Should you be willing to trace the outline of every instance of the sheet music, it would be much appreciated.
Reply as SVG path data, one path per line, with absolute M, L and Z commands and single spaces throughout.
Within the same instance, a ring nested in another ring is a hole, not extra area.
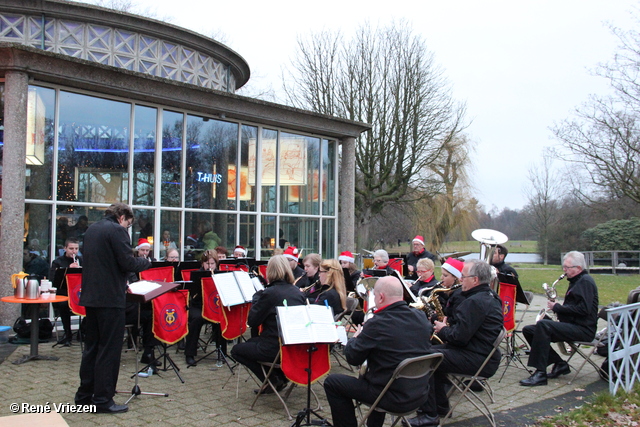
M 260 281 L 257 277 L 254 277 L 251 279 L 255 290 L 257 293 L 257 291 L 261 291 L 265 289 L 261 282 Z
M 330 307 L 319 305 L 298 305 L 300 306 L 282 307 L 277 307 L 281 330 L 283 338 L 284 344 L 317 343 L 334 343 L 338 341 L 338 337 L 335 325 L 333 319 L 333 313 Z
M 245 300 L 241 292 L 235 277 L 233 273 L 219 273 L 212 276 L 221 299 L 222 305 L 226 307 L 242 304 L 246 301 Z
M 152 291 L 161 287 L 159 284 L 147 281 L 138 281 L 129 284 L 129 288 L 133 294 L 144 295 Z
M 252 282 L 251 278 L 247 272 L 241 271 L 234 271 L 233 273 L 246 302 L 251 302 L 252 298 L 256 291 Z

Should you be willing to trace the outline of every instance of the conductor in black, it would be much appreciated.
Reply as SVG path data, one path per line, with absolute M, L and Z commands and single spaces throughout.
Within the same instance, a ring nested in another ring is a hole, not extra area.
M 97 412 L 106 413 L 119 413 L 128 411 L 127 405 L 116 405 L 113 399 L 118 376 L 125 324 L 125 314 L 127 283 L 127 277 L 130 272 L 140 272 L 152 266 L 148 258 L 134 258 L 128 232 L 134 219 L 133 212 L 128 205 L 121 203 L 114 203 L 105 212 L 104 218 L 88 227 L 85 235 L 83 252 L 84 258 L 82 291 L 79 304 L 86 308 L 85 332 L 85 345 L 80 368 L 80 385 L 75 396 L 75 403 L 81 405 L 95 404 Z

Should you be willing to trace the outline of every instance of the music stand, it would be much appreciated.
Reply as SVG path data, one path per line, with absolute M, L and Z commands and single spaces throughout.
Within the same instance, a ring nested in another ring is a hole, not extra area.
M 183 384 L 184 382 L 178 371 L 180 371 L 168 354 L 166 344 L 163 344 L 163 353 L 152 360 L 142 368 L 138 370 L 138 354 L 137 345 L 135 345 L 136 359 L 136 372 L 130 377 L 135 379 L 135 384 L 131 393 L 132 395 L 127 402 L 133 398 L 133 396 L 141 394 L 161 396 L 168 397 L 168 393 L 159 393 L 141 392 L 138 383 L 138 378 L 140 373 L 149 369 L 149 367 L 155 367 L 155 362 L 161 358 L 164 359 L 163 371 L 167 371 L 167 360 Z M 151 301 L 157 297 L 173 290 L 180 286 L 180 283 L 170 282 L 161 282 L 153 281 L 160 286 L 158 288 L 143 294 L 131 293 L 127 293 L 127 301 L 131 302 L 138 303 L 138 329 L 140 326 L 140 305 Z
M 311 392 L 313 355 L 318 349 L 317 344 L 324 343 L 334 343 L 338 341 L 338 337 L 333 319 L 333 310 L 327 304 L 325 308 L 319 305 L 302 305 L 289 307 L 277 307 L 278 314 L 277 319 L 283 345 L 294 344 L 300 344 L 307 345 L 308 364 L 305 370 L 307 374 L 307 398 L 306 407 L 300 411 L 291 427 L 319 425 L 332 426 L 327 419 L 321 416 L 311 408 Z M 318 420 L 311 420 L 311 415 L 315 416 Z M 306 420 L 306 424 L 301 424 Z
M 56 288 L 58 295 L 66 295 L 72 297 L 68 293 L 66 278 L 66 274 L 77 273 L 82 275 L 82 268 L 72 268 L 68 267 L 66 268 L 58 268 L 55 270 L 54 277 L 52 281 L 52 287 Z M 80 330 L 81 322 L 81 318 L 78 325 L 78 340 L 81 341 L 82 337 Z M 57 341 L 52 347 L 55 347 L 59 345 Z M 72 310 L 70 315 L 75 315 Z M 66 304 L 70 304 L 67 301 Z

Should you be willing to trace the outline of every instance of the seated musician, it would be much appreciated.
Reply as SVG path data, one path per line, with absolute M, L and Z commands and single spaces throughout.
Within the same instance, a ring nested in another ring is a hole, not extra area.
M 78 255 L 79 247 L 79 243 L 78 239 L 74 237 L 66 238 L 63 254 L 55 259 L 52 263 L 49 276 L 52 280 L 55 276 L 55 271 L 60 268 L 79 268 L 81 264 L 82 258 Z M 71 319 L 71 311 L 67 302 L 61 302 L 59 303 L 53 303 L 53 307 L 59 311 L 60 316 L 64 331 L 64 335 L 57 343 L 66 346 L 71 345 L 72 338 Z M 65 280 L 62 287 L 58 291 L 59 295 L 67 296 L 68 292 Z
M 311 253 L 304 257 L 303 261 L 303 265 L 307 278 L 309 286 L 320 288 L 319 274 L 318 272 L 322 258 L 320 254 L 315 253 Z
M 417 276 L 417 264 L 420 259 L 424 259 L 426 258 L 431 259 L 434 263 L 438 258 L 433 254 L 425 249 L 425 244 L 423 236 L 417 234 L 412 242 L 412 247 L 413 251 L 409 253 L 406 257 L 406 262 L 408 274 L 406 278 L 411 280 L 415 280 Z
M 202 316 L 202 289 L 190 293 L 188 334 L 186 338 L 185 347 L 185 358 L 187 365 L 191 366 L 196 364 L 195 359 L 197 352 L 198 342 L 202 327 L 207 322 Z M 200 256 L 201 266 L 200 270 L 209 270 L 213 272 L 218 269 L 218 256 L 217 251 L 213 250 L 207 250 Z M 218 346 L 223 354 L 227 355 L 227 341 L 222 337 L 219 323 L 212 323 L 212 333 L 214 336 L 217 348 Z
M 529 356 L 528 365 L 536 369 L 535 373 L 528 378 L 520 381 L 522 386 L 532 386 L 547 385 L 547 378 L 553 378 L 570 373 L 570 366 L 551 348 L 551 342 L 576 341 L 590 341 L 594 338 L 597 326 L 598 304 L 598 291 L 594 280 L 586 271 L 586 262 L 583 254 L 574 250 L 566 254 L 563 259 L 563 270 L 569 282 L 569 286 L 562 304 L 549 300 L 546 308 L 556 313 L 559 321 L 554 321 L 548 318 L 539 320 L 536 324 L 523 327 L 523 333 L 530 345 L 531 349 Z M 550 374 L 546 373 L 547 365 L 554 364 Z
M 438 293 L 438 297 L 445 314 L 448 318 L 448 323 L 452 326 L 455 322 L 455 310 L 452 309 L 458 304 L 460 299 L 464 299 L 460 287 L 460 279 L 462 275 L 462 271 L 464 266 L 464 262 L 454 258 L 448 258 L 442 266 L 441 269 L 441 273 L 440 286 L 445 289 L 451 289 L 451 292 L 442 292 Z
M 342 268 L 348 270 L 350 275 L 351 281 L 346 283 L 347 292 L 353 292 L 360 278 L 360 272 L 357 268 L 355 264 L 355 258 L 353 254 L 349 251 L 343 251 L 338 258 L 340 262 Z
M 500 273 L 513 276 L 517 278 L 518 275 L 515 269 L 509 264 L 505 263 L 505 259 L 508 254 L 508 249 L 503 244 L 498 244 L 496 247 L 491 260 L 491 265 L 495 267 L 498 271 Z
M 306 295 L 310 303 L 317 304 L 326 304 L 332 308 L 334 316 L 343 312 L 346 308 L 347 295 L 346 294 L 344 274 L 338 261 L 334 259 L 322 260 L 319 269 L 319 280 L 321 285 L 317 291 Z
M 304 269 L 300 267 L 299 262 L 299 257 L 300 253 L 297 248 L 293 246 L 288 246 L 283 254 L 288 261 L 291 269 L 294 276 L 294 284 L 298 287 L 302 289 L 307 288 L 310 284 L 306 273 Z M 274 253 L 275 256 L 275 250 Z
M 374 270 L 385 270 L 388 275 L 394 274 L 394 269 L 389 266 L 389 262 L 390 258 L 386 250 L 380 249 L 375 251 L 373 255 L 374 259 Z
M 475 374 L 493 348 L 494 341 L 502 331 L 503 321 L 502 303 L 497 294 L 490 289 L 489 285 L 491 278 L 491 266 L 484 261 L 476 259 L 465 261 L 461 277 L 461 295 L 465 298 L 457 299 L 457 305 L 452 308 L 458 321 L 448 326 L 446 317 L 443 322 L 435 321 L 434 331 L 445 344 L 434 346 L 432 350 L 443 353 L 444 359 L 430 380 L 429 397 L 427 401 L 418 412 L 418 416 L 410 420 L 411 426 L 437 426 L 440 421 L 439 417 L 447 414 L 449 410 L 449 403 L 445 389 L 445 385 L 448 381 L 446 377 L 447 373 Z M 498 368 L 501 356 L 497 350 L 481 372 L 482 376 L 491 377 Z
M 432 260 L 428 258 L 423 258 L 418 260 L 416 266 L 416 271 L 418 278 L 412 285 L 410 288 L 411 292 L 416 296 L 418 296 L 422 290 L 423 295 L 428 290 L 434 288 L 438 283 L 437 279 L 435 278 L 434 271 L 435 266 Z
M 232 358 L 250 369 L 260 381 L 264 381 L 264 376 L 259 362 L 273 362 L 280 350 L 279 332 L 276 317 L 277 313 L 276 306 L 283 306 L 285 299 L 288 306 L 302 305 L 306 303 L 303 293 L 293 285 L 294 279 L 288 260 L 282 254 L 271 257 L 267 265 L 267 279 L 269 286 L 265 289 L 254 294 L 250 311 L 248 317 L 248 326 L 254 329 L 262 328 L 259 335 L 251 337 L 248 341 L 236 344 L 231 351 Z M 286 386 L 287 380 L 281 370 L 272 373 L 272 382 L 278 391 Z M 273 391 L 268 386 L 262 393 L 269 393 Z
M 367 361 L 367 368 L 365 373 L 359 377 L 341 374 L 331 374 L 325 379 L 324 387 L 331 410 L 333 425 L 337 427 L 357 425 L 353 399 L 369 404 L 374 402 L 391 377 L 398 364 L 407 358 L 421 356 L 431 352 L 430 338 L 432 327 L 423 312 L 410 308 L 403 299 L 403 287 L 398 278 L 388 276 L 379 279 L 375 284 L 374 291 L 376 307 L 375 315 L 364 324 L 359 327 L 344 349 L 345 358 L 352 365 L 360 365 Z M 380 403 L 381 407 L 400 412 L 415 407 L 425 400 L 427 393 L 428 381 L 401 379 L 395 381 Z M 368 419 L 368 427 L 383 426 L 386 413 L 374 411 Z

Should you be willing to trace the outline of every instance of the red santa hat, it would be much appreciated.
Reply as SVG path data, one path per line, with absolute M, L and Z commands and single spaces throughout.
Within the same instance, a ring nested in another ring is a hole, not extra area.
M 239 245 L 237 245 L 234 249 L 234 254 L 237 251 L 242 252 L 243 256 L 245 256 L 247 255 L 247 251 L 243 246 Z
M 299 256 L 299 252 L 297 248 L 293 246 L 288 246 L 290 247 L 287 247 L 283 254 L 286 258 L 296 261 L 298 261 Z
M 462 261 L 452 258 L 448 258 L 444 264 L 441 267 L 459 279 L 462 275 L 462 271 L 464 264 Z
M 416 242 L 422 244 L 420 245 L 425 246 L 424 240 L 423 236 L 419 235 L 416 235 L 412 241 L 412 243 Z
M 149 248 L 152 246 L 146 238 L 140 238 L 138 242 L 138 247 L 137 245 L 136 249 L 145 248 Z
M 352 263 L 356 262 L 355 261 L 355 259 L 353 255 L 350 251 L 343 251 L 338 258 L 339 261 L 346 261 Z

